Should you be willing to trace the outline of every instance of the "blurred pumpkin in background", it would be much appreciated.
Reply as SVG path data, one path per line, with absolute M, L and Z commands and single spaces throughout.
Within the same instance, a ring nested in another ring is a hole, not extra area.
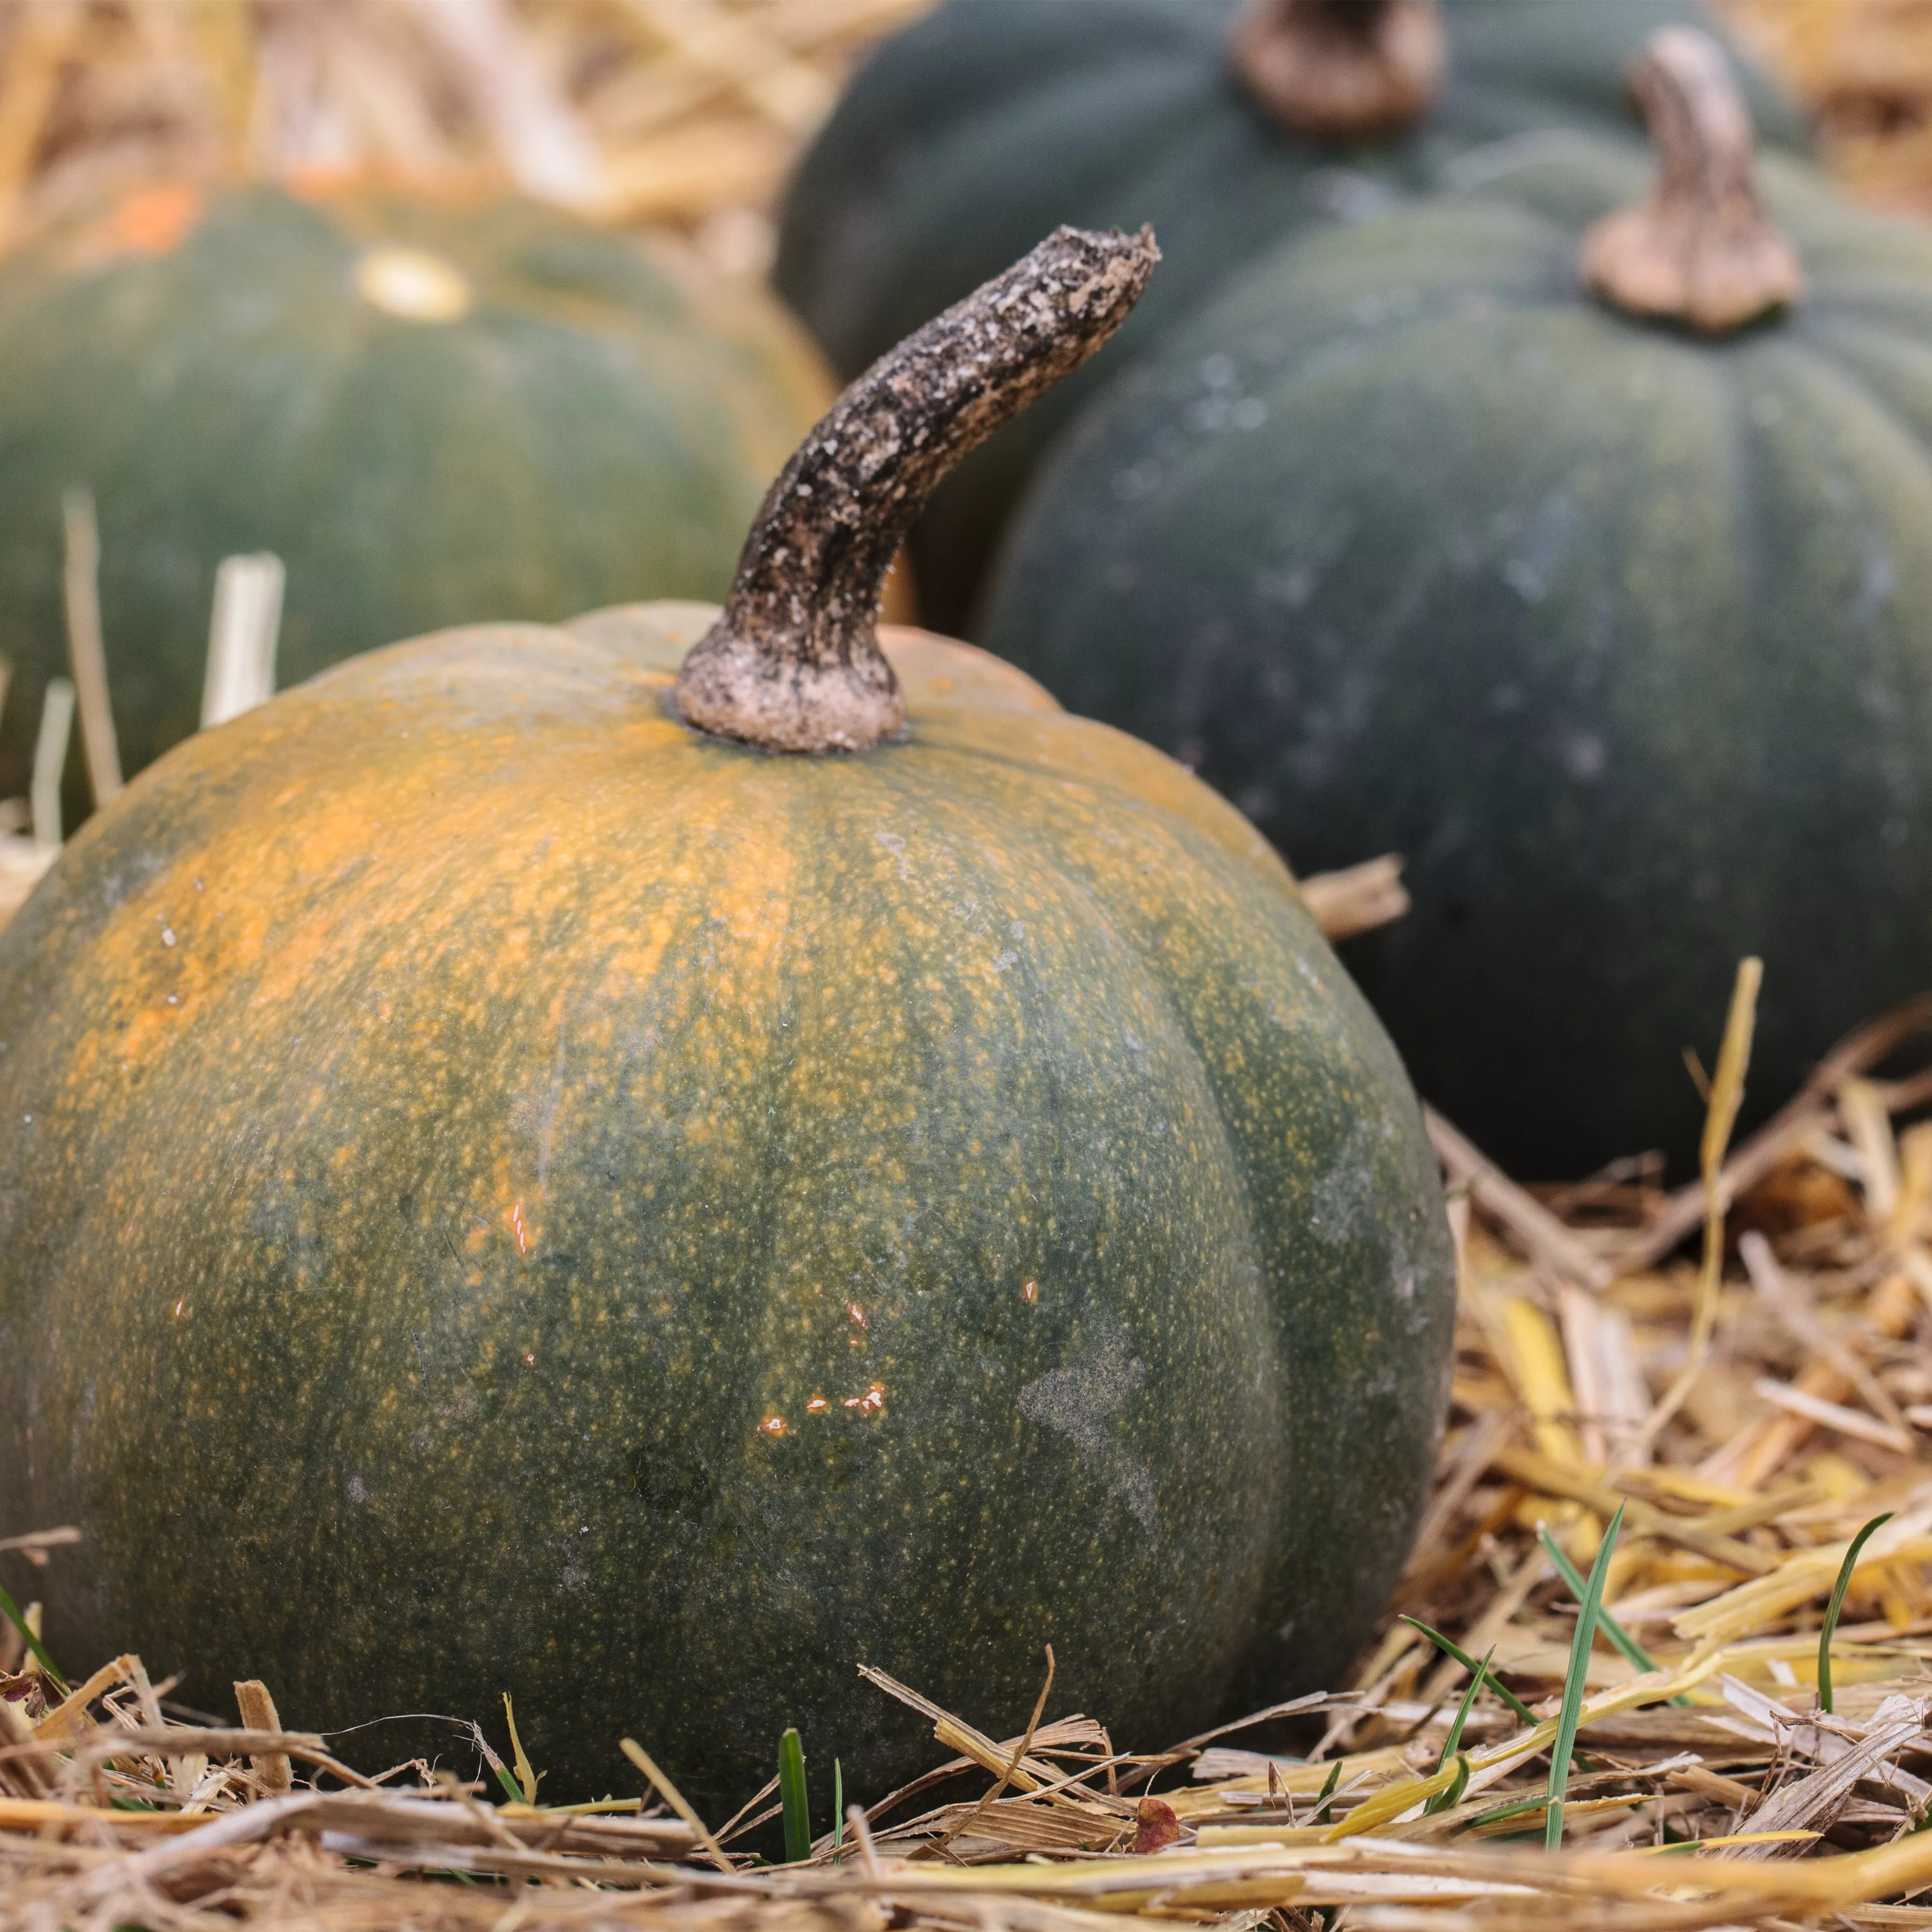
M 196 728 L 216 566 L 230 554 L 272 550 L 287 567 L 278 666 L 284 684 L 386 640 L 483 616 L 548 620 L 625 598 L 720 596 L 766 478 L 828 399 L 830 383 L 803 336 L 755 290 L 712 291 L 678 257 L 522 199 L 458 202 L 374 191 L 314 198 L 259 185 L 210 190 L 153 187 L 42 234 L 0 262 L 0 650 L 15 673 L 0 731 L 0 797 L 22 790 L 45 680 L 63 662 L 62 498 L 75 485 L 92 491 L 100 528 L 100 602 L 122 763 L 133 771 Z
M 1686 1166 L 1703 1112 L 1682 1052 L 1706 1034 L 1743 953 L 1766 961 L 1747 1126 L 1850 1026 L 1924 986 L 1932 947 L 1932 232 L 1850 207 L 1802 164 L 1766 160 L 1755 199 L 1748 125 L 1714 43 L 1678 29 L 1658 37 L 1637 76 L 1660 134 L 1658 175 L 1625 147 L 1574 135 L 1491 157 L 1480 190 L 1292 242 L 1260 260 L 1099 400 L 1035 483 L 991 596 L 984 638 L 1064 699 L 1182 756 L 1307 868 L 1384 850 L 1404 854 L 1413 914 L 1350 953 L 1424 1093 L 1514 1172 L 1571 1175 L 1660 1142 Z
M 939 627 L 967 634 L 992 549 L 1034 463 L 1076 410 L 1252 255 L 1297 229 L 1378 213 L 1400 194 L 1458 182 L 1566 127 L 1642 140 L 1622 86 L 1626 65 L 1660 25 L 1711 19 L 1696 0 L 950 0 L 874 52 L 799 166 L 783 210 L 776 284 L 848 379 L 912 328 L 968 292 L 1054 224 L 1154 226 L 1167 266 L 1110 350 L 969 459 L 939 491 L 911 541 L 922 613 Z M 1803 141 L 1796 113 L 1771 88 L 1754 82 L 1750 100 L 1761 127 L 1789 144 Z

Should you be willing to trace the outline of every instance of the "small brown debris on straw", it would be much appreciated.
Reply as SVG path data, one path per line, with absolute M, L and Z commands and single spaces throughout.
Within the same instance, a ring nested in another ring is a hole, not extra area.
M 1336 872 L 1310 875 L 1299 880 L 1302 897 L 1325 936 L 1336 943 L 1399 920 L 1409 910 L 1410 899 L 1401 878 L 1402 860 L 1392 854 Z
M 261 1680 L 236 1681 L 233 1688 L 244 1729 L 272 1732 L 282 1730 L 272 1696 Z M 275 1796 L 287 1792 L 292 1785 L 292 1772 L 289 1757 L 280 1753 L 268 1753 L 252 1760 L 252 1768 L 263 1796 Z

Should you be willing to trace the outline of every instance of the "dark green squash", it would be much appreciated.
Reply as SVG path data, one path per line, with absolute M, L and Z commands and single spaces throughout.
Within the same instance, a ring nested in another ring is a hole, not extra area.
M 1698 0 L 1442 0 L 1447 74 L 1430 63 L 1436 0 L 1261 0 L 1238 10 L 1227 0 L 950 0 L 874 54 L 800 166 L 784 212 L 777 284 L 848 378 L 1056 224 L 1154 226 L 1168 265 L 1109 353 L 962 465 L 913 535 L 913 553 L 926 621 L 964 634 L 998 536 L 1046 445 L 1076 408 L 1246 260 L 1292 230 L 1382 210 L 1394 197 L 1456 179 L 1471 150 L 1567 127 L 1638 136 L 1622 89 L 1625 65 L 1658 25 L 1708 17 Z M 1753 97 L 1760 123 L 1799 140 L 1795 116 L 1767 88 Z M 1249 40 L 1229 53 L 1238 15 Z
M 199 197 L 182 188 L 150 190 L 44 237 L 0 263 L 0 652 L 15 670 L 0 728 L 0 798 L 22 791 L 46 677 L 62 665 L 62 494 L 75 484 L 92 488 L 102 536 L 101 599 L 122 760 L 134 771 L 196 726 L 215 570 L 224 555 L 269 549 L 288 566 L 279 667 L 285 684 L 386 640 L 488 616 L 556 621 L 593 604 L 641 596 L 720 596 L 764 484 L 830 396 L 814 356 L 768 302 L 708 293 L 671 261 L 554 211 L 513 200 L 450 206 L 394 194 L 309 199 L 258 187 Z
M 396 1711 L 490 1718 L 506 1689 L 550 1798 L 636 1787 L 616 1744 L 632 1731 L 716 1820 L 760 1784 L 788 1720 L 865 1796 L 929 1760 L 925 1728 L 856 1676 L 868 1660 L 1004 1736 L 1022 1726 L 1050 1642 L 1061 1697 L 1148 1744 L 1202 1726 L 1226 1704 L 1334 1681 L 1394 1580 L 1426 1487 L 1448 1375 L 1454 1273 L 1438 1175 L 1399 1062 L 1264 841 L 1197 780 L 969 646 L 871 629 L 877 587 L 900 536 L 944 462 L 1106 335 L 1148 272 L 1146 242 L 1063 232 L 850 392 L 774 486 L 724 613 L 667 604 L 598 614 L 565 632 L 506 625 L 450 632 L 350 662 L 171 752 L 87 826 L 0 942 L 0 1532 L 74 1522 L 88 1540 L 38 1580 L 56 1654 L 78 1660 L 130 1647 L 217 1707 L 231 1678 L 266 1679 L 286 1722 L 332 1729 Z M 460 1736 L 397 1725 L 340 1740 L 362 1762 L 464 1749 Z
M 1766 279 L 1740 307 L 1708 274 L 1694 291 L 1645 289 L 1638 261 L 1621 298 L 1594 299 L 1580 286 L 1580 250 L 1593 224 L 1643 195 L 1646 171 L 1618 149 L 1577 140 L 1496 174 L 1484 191 L 1289 245 L 1255 266 L 1084 418 L 1024 510 L 991 602 L 988 640 L 1066 698 L 1182 756 L 1310 870 L 1384 850 L 1406 854 L 1413 915 L 1350 953 L 1424 1094 L 1514 1172 L 1564 1176 L 1658 1145 L 1688 1172 L 1702 1111 L 1682 1053 L 1711 1048 L 1741 955 L 1766 962 L 1746 1125 L 1785 1096 L 1841 1030 L 1926 984 L 1932 933 L 1932 232 L 1848 208 L 1807 170 L 1766 161 L 1764 195 L 1809 284 L 1794 308 L 1778 308 L 1790 262 L 1750 202 L 1748 128 L 1731 122 L 1743 146 L 1667 158 L 1666 203 L 1679 235 Z M 1722 94 L 1721 57 L 1693 36 L 1660 110 Z M 1592 275 L 1658 212 L 1593 232 Z M 1723 190 L 1708 208 L 1682 199 L 1679 164 Z M 1618 302 L 1676 311 L 1646 321 Z

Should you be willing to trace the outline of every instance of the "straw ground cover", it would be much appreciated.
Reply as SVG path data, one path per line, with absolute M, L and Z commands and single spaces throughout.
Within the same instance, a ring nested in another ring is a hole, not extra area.
M 765 217 L 797 148 L 830 111 L 846 71 L 868 40 L 924 10 L 933 0 L 0 0 L 0 238 L 107 191 L 163 178 L 198 180 L 238 170 L 280 178 L 372 174 L 450 188 L 506 185 L 619 220 L 682 227 L 724 266 L 761 274 L 770 238 Z
M 369 1780 L 337 1762 L 336 1740 L 280 1728 L 269 1686 L 241 1688 L 238 1725 L 182 1708 L 129 1657 L 70 1687 L 50 1666 L 82 1664 L 0 1616 L 0 1925 L 641 1925 L 815 1932 L 1079 1932 L 1131 1916 L 1279 1932 L 1313 1926 L 1630 1928 L 1932 1924 L 1932 998 L 1876 1023 L 1846 1042 L 1766 1128 L 1732 1151 L 1722 1144 L 1747 1058 L 1753 982 L 1744 975 L 1713 1072 L 1708 1180 L 1668 1193 L 1641 1160 L 1570 1189 L 1524 1191 L 1436 1121 L 1462 1263 L 1457 1373 L 1432 1505 L 1393 1611 L 1346 1685 L 1156 1756 L 1116 1752 L 1100 1713 L 1056 1708 L 1049 1654 L 1028 1733 L 998 1740 L 877 1671 L 870 1682 L 933 1724 L 934 1774 L 868 1810 L 836 1816 L 835 1738 L 788 1739 L 770 1785 L 735 1820 L 697 1819 L 635 1739 L 636 1784 L 600 1807 L 551 1810 L 518 1740 L 513 1707 L 465 1714 L 442 1760 Z M 15 1586 L 64 1559 L 73 1532 L 54 1526 L 0 1559 Z M 0 1609 L 38 1633 L 19 1588 Z
M 237 167 L 280 175 L 372 170 L 454 182 L 494 178 L 624 220 L 682 226 L 726 265 L 761 273 L 770 238 L 766 217 L 796 150 L 830 110 L 844 76 L 868 40 L 927 10 L 935 0 L 0 0 L 0 234 L 110 188 L 164 175 L 196 178 Z M 1829 158 L 1849 187 L 1878 200 L 1932 208 L 1932 0 L 1719 0 L 1820 116 Z
M 1850 191 L 1875 202 L 1932 212 L 1932 5 L 1926 0 L 1718 0 L 1740 30 L 1754 41 L 1817 116 L 1827 160 Z

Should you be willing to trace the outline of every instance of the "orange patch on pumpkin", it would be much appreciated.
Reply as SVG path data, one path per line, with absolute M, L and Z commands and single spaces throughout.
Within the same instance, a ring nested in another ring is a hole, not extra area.
M 352 190 L 368 172 L 343 163 L 308 161 L 296 164 L 284 176 L 283 184 L 293 194 L 307 200 L 325 199 Z
M 111 245 L 119 252 L 159 256 L 171 253 L 193 229 L 203 211 L 203 200 L 198 190 L 173 184 L 148 188 L 130 193 L 118 204 L 110 221 L 109 232 Z

